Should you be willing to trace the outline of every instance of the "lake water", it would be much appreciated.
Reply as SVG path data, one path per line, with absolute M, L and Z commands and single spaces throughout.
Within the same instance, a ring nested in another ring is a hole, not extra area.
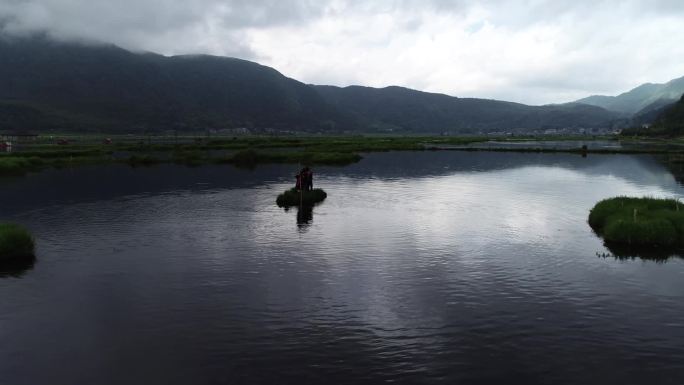
M 281 165 L 242 170 L 227 166 L 188 167 L 168 165 L 134 169 L 122 165 L 47 171 L 22 178 L 0 180 L 0 219 L 27 225 L 38 239 L 36 265 L 0 272 L 0 384 L 141 384 L 376 383 L 684 384 L 684 259 L 676 256 L 663 260 L 613 258 L 586 223 L 588 211 L 599 199 L 622 194 L 679 197 L 684 191 L 667 168 L 650 156 L 491 153 L 423 152 L 368 154 L 362 162 L 345 168 L 316 168 L 316 185 L 328 191 L 328 200 L 311 211 L 283 210 L 274 205 L 275 195 L 292 185 L 296 167 Z
M 475 142 L 459 145 L 430 145 L 430 147 L 435 147 L 443 149 L 461 149 L 465 148 L 478 149 L 492 149 L 496 150 L 505 149 L 516 149 L 569 150 L 578 150 L 585 146 L 588 150 L 631 151 L 640 151 L 649 150 L 653 152 L 662 151 L 680 151 L 684 148 L 684 144 L 678 142 L 668 141 L 643 141 L 629 140 L 625 141 L 617 140 L 553 140 L 547 138 L 544 140 L 508 140 L 504 141 L 496 140 L 492 140 L 481 142 Z

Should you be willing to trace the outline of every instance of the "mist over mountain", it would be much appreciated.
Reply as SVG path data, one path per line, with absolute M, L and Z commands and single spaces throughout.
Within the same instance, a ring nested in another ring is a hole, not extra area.
M 661 84 L 655 84 L 649 83 L 641 85 L 629 91 L 617 96 L 608 96 L 596 95 L 581 99 L 575 102 L 592 105 L 604 108 L 608 110 L 631 115 L 642 115 L 654 110 L 660 109 L 664 106 L 672 104 L 678 101 L 684 93 L 684 77 Z
M 649 127 L 646 132 L 652 134 L 680 135 L 684 134 L 684 96 L 679 101 L 665 109 L 656 120 L 652 127 Z
M 608 128 L 620 114 L 599 107 L 582 104 L 535 106 L 485 99 L 460 98 L 397 87 L 379 89 L 355 86 L 345 88 L 308 85 L 284 76 L 274 69 L 244 60 L 206 55 L 164 56 L 151 53 L 134 53 L 115 46 L 57 42 L 42 37 L 22 38 L 0 37 L 0 130 L 65 130 L 142 132 L 158 130 L 187 130 L 228 129 L 242 127 L 257 130 L 315 132 L 363 132 L 468 133 L 506 130 L 524 132 L 555 128 Z

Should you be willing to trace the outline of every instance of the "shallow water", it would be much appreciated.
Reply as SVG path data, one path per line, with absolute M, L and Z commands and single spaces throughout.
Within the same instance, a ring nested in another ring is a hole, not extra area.
M 316 168 L 316 185 L 328 191 L 329 199 L 309 212 L 285 211 L 274 206 L 275 196 L 292 184 L 295 167 L 279 165 L 243 171 L 229 166 L 192 168 L 170 165 L 133 169 L 120 165 L 43 172 L 16 179 L 0 179 L 0 218 L 28 225 L 38 240 L 36 263 L 0 276 L 0 384 L 63 384 L 374 383 L 392 381 L 403 383 L 684 384 L 684 259 L 676 257 L 663 261 L 601 257 L 607 250 L 586 224 L 587 211 L 600 199 L 616 195 L 681 196 L 684 191 L 667 169 L 650 156 L 487 153 L 422 152 L 370 154 L 358 164 L 344 168 Z

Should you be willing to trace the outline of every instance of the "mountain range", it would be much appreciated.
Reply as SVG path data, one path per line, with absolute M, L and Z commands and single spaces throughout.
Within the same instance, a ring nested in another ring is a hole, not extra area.
M 655 121 L 652 127 L 649 128 L 647 133 L 658 134 L 664 134 L 672 136 L 681 136 L 684 132 L 684 95 L 680 100 L 670 107 L 665 110 Z
M 677 102 L 684 93 L 684 77 L 661 84 L 647 83 L 639 86 L 629 91 L 616 96 L 595 95 L 578 100 L 574 103 L 579 103 L 592 105 L 604 108 L 608 110 L 632 116 L 637 116 L 647 114 L 653 111 L 660 110 Z
M 308 85 L 285 76 L 274 69 L 253 62 L 232 58 L 203 55 L 164 56 L 152 53 L 135 53 L 113 45 L 59 42 L 40 36 L 18 38 L 0 35 L 0 130 L 47 130 L 141 132 L 164 130 L 197 130 L 247 128 L 253 130 L 313 132 L 383 132 L 444 133 L 536 132 L 547 129 L 578 128 L 608 129 L 618 126 L 643 106 L 668 106 L 682 80 L 662 85 L 645 85 L 617 97 L 596 96 L 561 105 L 534 106 L 488 99 L 462 98 L 399 87 L 374 88 L 357 86 L 343 87 Z

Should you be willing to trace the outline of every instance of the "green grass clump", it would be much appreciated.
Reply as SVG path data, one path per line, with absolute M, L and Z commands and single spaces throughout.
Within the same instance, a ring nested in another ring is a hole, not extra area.
M 304 206 L 312 206 L 325 200 L 328 194 L 322 189 L 316 189 L 301 192 L 295 188 L 292 188 L 279 195 L 276 200 L 277 205 L 280 207 L 285 207 L 300 206 L 300 204 Z
M 238 166 L 245 167 L 250 167 L 255 165 L 261 162 L 262 155 L 256 151 L 250 149 L 236 152 L 232 157 L 225 159 L 225 163 L 232 163 Z
M 204 155 L 198 151 L 178 151 L 173 153 L 173 159 L 174 163 L 178 164 L 182 164 L 187 166 L 194 167 L 199 166 L 205 163 Z
M 28 171 L 30 165 L 25 158 L 4 157 L 0 159 L 0 175 L 22 175 Z
M 4 156 L 0 156 L 0 175 L 22 175 L 29 171 L 41 167 L 45 162 L 41 159 L 37 157 L 26 157 Z
M 23 258 L 31 258 L 34 254 L 34 241 L 32 235 L 24 228 L 18 225 L 5 223 L 0 225 L 0 261 L 6 261 Z
M 600 201 L 591 211 L 589 217 L 589 225 L 608 242 L 638 246 L 653 246 L 680 247 L 684 246 L 684 207 L 679 201 L 671 199 L 617 197 Z

